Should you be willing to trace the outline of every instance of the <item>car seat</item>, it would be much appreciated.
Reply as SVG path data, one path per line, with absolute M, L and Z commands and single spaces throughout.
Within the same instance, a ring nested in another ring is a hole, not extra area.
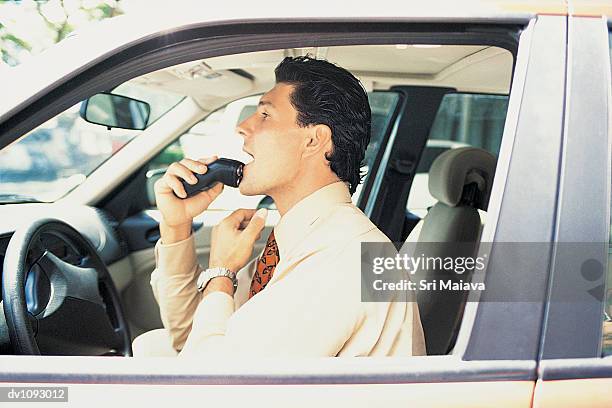
M 464 256 L 475 256 L 478 248 L 482 226 L 479 210 L 486 210 L 496 165 L 496 158 L 490 153 L 482 149 L 471 147 L 463 147 L 449 150 L 440 155 L 433 163 L 429 172 L 428 187 L 431 194 L 438 202 L 429 209 L 427 214 L 415 227 L 406 241 L 413 242 L 415 254 L 431 257 Z M 467 297 L 467 292 L 457 291 L 417 291 L 417 299 L 421 320 L 425 334 L 427 351 L 429 355 L 447 354 L 453 347 L 462 317 Z M 424 278 L 428 281 L 440 278 L 440 271 L 420 269 L 410 278 L 417 283 Z M 470 279 L 470 273 L 459 275 L 452 272 L 446 274 L 447 278 L 466 281 Z

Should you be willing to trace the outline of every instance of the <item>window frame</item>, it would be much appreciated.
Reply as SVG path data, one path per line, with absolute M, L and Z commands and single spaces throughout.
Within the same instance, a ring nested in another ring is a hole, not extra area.
M 85 369 L 81 367 L 82 358 L 68 357 L 64 366 L 41 365 L 38 358 L 24 358 L 24 363 L 0 373 L 0 381 L 107 383 L 155 383 L 228 384 L 285 384 L 289 383 L 310 384 L 330 383 L 337 384 L 373 383 L 440 382 L 504 380 L 517 381 L 532 381 L 535 377 L 535 361 L 531 357 L 514 361 L 499 361 L 493 356 L 479 353 L 472 349 L 468 359 L 460 354 L 438 357 L 415 357 L 408 359 L 398 359 L 396 364 L 367 359 L 347 362 L 335 359 L 301 367 L 294 365 L 290 371 L 282 370 L 275 372 L 268 366 L 253 368 L 246 374 L 213 367 L 199 367 L 184 374 L 176 374 L 187 366 L 178 360 L 162 365 L 123 359 L 115 364 L 108 364 L 108 359 L 89 359 Z M 107 88 L 110 82 L 119 81 L 165 66 L 170 65 L 189 59 L 201 58 L 247 50 L 277 48 L 278 43 L 288 47 L 305 43 L 305 32 L 322 44 L 347 44 L 347 34 L 333 33 L 344 23 L 351 34 L 360 28 L 353 23 L 342 21 L 327 27 L 327 31 L 311 33 L 300 25 L 287 24 L 295 32 L 291 34 L 257 35 L 245 36 L 250 42 L 241 41 L 236 32 L 248 31 L 248 26 L 220 26 L 232 34 L 227 38 L 205 39 L 200 42 L 179 47 L 185 55 L 166 56 L 162 63 L 156 62 L 161 52 L 152 52 L 145 58 L 134 58 L 125 63 L 109 67 L 110 61 L 104 61 L 96 65 L 81 78 L 64 85 L 71 88 L 64 97 L 39 98 L 52 106 L 42 110 L 41 103 L 34 103 L 13 116 L 13 123 L 0 128 L 2 141 L 6 140 L 7 133 L 29 127 L 86 94 L 96 92 L 98 87 Z M 447 24 L 444 32 L 421 22 L 408 22 L 406 31 L 399 34 L 390 33 L 388 23 L 384 24 L 385 31 L 379 37 L 373 28 L 353 37 L 355 41 L 379 43 L 417 42 L 457 43 L 458 39 L 483 43 L 483 34 L 470 29 L 470 20 L 458 20 L 465 25 L 453 33 L 454 23 L 444 20 L 439 21 Z M 528 24 L 521 35 L 519 57 L 516 62 L 523 68 L 515 70 L 513 88 L 521 90 L 524 85 L 533 37 L 549 37 L 561 29 L 560 17 L 550 16 L 551 26 L 534 29 L 535 19 L 518 20 L 523 24 Z M 511 99 L 515 99 L 513 120 L 519 121 L 518 110 L 523 92 L 512 92 Z M 1 367 L 12 367 L 15 357 L 0 356 Z M 511 133 L 509 141 L 517 130 L 516 123 L 509 124 L 508 118 L 505 131 Z M 501 25 L 517 28 L 517 20 L 501 20 Z M 497 182 L 497 201 L 502 199 L 504 186 Z M 468 336 L 480 327 L 475 325 L 474 330 L 461 328 L 463 334 Z M 27 121 L 23 115 L 34 113 L 33 109 L 41 109 Z M 506 146 L 507 158 L 510 161 L 512 146 Z M 215 44 L 219 46 L 214 52 L 204 52 Z M 496 36 L 490 33 L 485 42 Z M 269 30 L 269 24 L 264 24 L 263 30 Z M 314 23 L 312 30 L 322 28 Z M 483 328 L 484 320 L 476 322 Z M 486 24 L 494 24 L 495 20 L 488 20 Z M 510 40 L 505 46 L 515 46 Z M 496 225 L 491 224 L 489 228 L 492 232 Z M 435 359 L 440 364 L 430 364 Z M 101 75 L 94 82 L 95 74 Z M 423 33 L 424 27 L 431 31 Z

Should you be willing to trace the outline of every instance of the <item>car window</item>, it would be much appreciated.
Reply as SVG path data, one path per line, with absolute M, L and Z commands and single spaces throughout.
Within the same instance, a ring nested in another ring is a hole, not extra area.
M 56 201 L 82 182 L 98 167 L 123 147 L 142 131 L 116 128 L 108 129 L 104 126 L 93 124 L 85 121 L 79 114 L 80 102 L 34 129 L 16 142 L 0 151 L 0 202 L 42 201 L 47 202 Z M 183 97 L 178 95 L 141 86 L 136 83 L 127 82 L 115 89 L 113 93 L 132 97 L 150 103 L 151 112 L 148 124 L 151 124 L 177 104 Z
M 608 267 L 606 281 L 605 300 L 605 304 L 603 316 L 602 339 L 602 352 L 603 356 L 612 356 L 612 220 L 610 220 L 611 225 L 610 228 L 610 236 L 608 250 Z M 611 76 L 612 74 L 612 32 L 609 33 L 609 38 L 611 61 Z
M 237 125 L 255 112 L 261 95 L 256 95 L 237 100 L 215 111 L 193 127 L 165 149 L 149 163 L 148 174 L 155 174 L 165 170 L 170 163 L 181 160 L 185 157 L 196 159 L 215 155 L 244 161 L 250 159 L 242 150 L 243 139 L 234 131 Z M 362 170 L 366 175 L 353 196 L 353 202 L 357 202 L 363 185 L 367 178 L 368 171 L 373 164 L 391 120 L 399 100 L 399 95 L 395 92 L 382 92 L 376 91 L 368 94 L 372 115 L 372 130 L 370 142 L 366 151 Z M 222 194 L 210 205 L 209 210 L 233 210 L 237 208 L 254 208 L 265 196 L 242 196 L 236 188 L 225 188 Z
M 432 125 L 429 138 L 431 140 L 449 141 L 456 142 L 484 149 L 497 156 L 499 152 L 508 105 L 508 95 L 495 95 L 460 93 L 451 93 L 444 96 Z
M 428 173 L 432 164 L 438 156 L 448 150 L 461 147 L 470 146 L 481 148 L 487 150 L 497 157 L 500 147 L 508 104 L 508 96 L 466 93 L 450 93 L 444 96 L 432 125 L 427 143 L 419 162 L 407 204 L 407 210 L 421 217 L 427 213 L 427 209 L 435 204 L 436 200 L 430 195 L 428 185 Z

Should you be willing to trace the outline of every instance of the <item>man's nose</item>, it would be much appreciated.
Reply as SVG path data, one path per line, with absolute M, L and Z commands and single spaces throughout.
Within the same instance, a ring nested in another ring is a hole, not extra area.
M 252 117 L 248 117 L 236 126 L 236 133 L 237 133 L 246 140 L 248 136 L 252 134 L 250 130 L 249 123 L 249 119 Z

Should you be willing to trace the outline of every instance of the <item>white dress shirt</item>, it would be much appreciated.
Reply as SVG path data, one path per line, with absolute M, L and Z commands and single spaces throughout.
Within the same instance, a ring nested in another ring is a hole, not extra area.
M 159 305 L 163 323 L 173 348 L 179 351 L 178 356 L 229 356 L 250 355 L 259 357 L 272 356 L 316 357 L 327 356 L 408 356 L 425 354 L 425 342 L 416 302 L 411 298 L 406 301 L 382 302 L 363 302 L 361 298 L 361 242 L 389 242 L 388 238 L 353 204 L 346 183 L 336 182 L 319 189 L 296 204 L 283 216 L 274 231 L 281 259 L 265 289 L 249 299 L 250 284 L 257 264 L 257 257 L 237 273 L 238 287 L 233 298 L 224 292 L 212 292 L 203 297 L 196 287 L 196 280 L 202 268 L 198 266 L 193 235 L 183 241 L 166 245 L 158 242 L 155 249 L 157 267 L 151 276 L 152 290 Z

